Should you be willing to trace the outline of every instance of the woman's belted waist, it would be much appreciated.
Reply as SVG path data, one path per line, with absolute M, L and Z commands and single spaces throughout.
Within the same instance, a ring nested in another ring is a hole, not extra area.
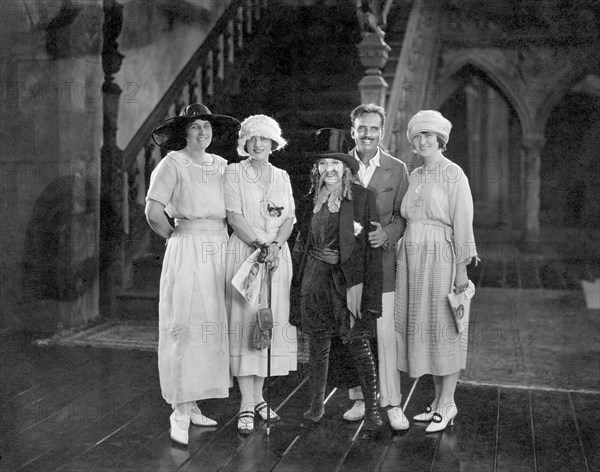
M 175 219 L 175 232 L 182 234 L 198 234 L 210 231 L 226 231 L 226 219 L 197 219 L 193 220 L 179 219 Z
M 340 259 L 340 254 L 338 250 L 327 248 L 315 247 L 311 247 L 308 251 L 309 255 L 314 258 L 332 265 L 338 263 Z
M 452 227 L 449 225 L 442 222 L 438 220 L 434 220 L 425 219 L 421 220 L 415 220 L 407 221 L 407 225 L 415 224 L 419 224 L 435 226 L 443 228 L 452 231 Z
M 422 219 L 424 220 L 417 220 L 407 221 L 407 228 L 412 225 L 413 226 L 419 224 L 427 226 L 433 226 L 441 228 L 444 230 L 444 235 L 446 240 L 451 247 L 453 252 L 455 251 L 454 246 L 454 235 L 453 228 L 449 225 L 437 220 Z

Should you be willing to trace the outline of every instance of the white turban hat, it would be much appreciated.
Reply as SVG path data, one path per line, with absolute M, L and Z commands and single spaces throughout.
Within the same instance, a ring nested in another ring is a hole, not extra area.
M 288 143 L 281 135 L 281 130 L 279 125 L 272 117 L 260 114 L 250 116 L 243 121 L 239 133 L 237 153 L 241 156 L 248 156 L 249 154 L 245 148 L 246 142 L 253 137 L 257 136 L 270 139 L 277 144 L 274 149 L 281 149 Z
M 411 144 L 413 139 L 419 132 L 432 132 L 437 135 L 447 144 L 452 126 L 451 122 L 445 118 L 443 116 L 440 112 L 433 110 L 422 110 L 417 113 L 409 120 L 407 128 L 407 137 Z

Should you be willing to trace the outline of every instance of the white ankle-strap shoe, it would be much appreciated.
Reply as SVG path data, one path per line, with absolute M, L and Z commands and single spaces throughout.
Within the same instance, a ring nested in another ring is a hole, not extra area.
M 433 418 L 434 413 L 432 409 L 431 405 L 427 405 L 425 412 L 414 416 L 412 420 L 419 422 L 428 422 L 432 420 Z
M 435 412 L 431 421 L 425 431 L 427 433 L 433 433 L 443 431 L 448 425 L 452 426 L 457 415 L 457 409 L 454 405 L 447 410 L 447 411 L 442 414 Z

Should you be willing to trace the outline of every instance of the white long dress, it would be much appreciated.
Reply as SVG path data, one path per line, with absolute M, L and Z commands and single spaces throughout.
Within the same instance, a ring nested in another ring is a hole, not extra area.
M 228 396 L 230 387 L 228 331 L 225 307 L 225 261 L 223 256 L 228 240 L 225 218 L 224 192 L 222 175 L 226 166 L 226 159 L 212 154 L 213 164 L 195 164 L 181 152 L 173 151 L 163 158 L 152 174 L 147 198 L 164 204 L 169 215 L 175 219 L 176 228 L 168 242 L 164 257 L 160 284 L 158 365 L 163 398 L 172 405 L 207 398 L 222 398 Z
M 398 354 L 398 369 L 415 378 L 425 374 L 441 376 L 458 372 L 466 366 L 468 339 L 468 330 L 457 333 L 447 295 L 453 288 L 456 262 L 477 258 L 473 229 L 473 202 L 467 177 L 458 165 L 445 158 L 434 171 L 426 172 L 424 167 L 417 168 L 409 177 L 409 187 L 402 201 L 401 212 L 408 224 L 397 248 L 397 260 L 395 302 L 395 325 Z
M 225 199 L 227 211 L 242 214 L 254 231 L 258 238 L 266 242 L 274 241 L 281 226 L 286 219 L 291 218 L 295 221 L 295 206 L 289 177 L 286 172 L 269 164 L 273 171 L 273 176 L 268 188 L 262 188 L 248 160 L 227 166 L 225 177 Z M 266 377 L 267 371 L 267 350 L 256 351 L 249 344 L 258 306 L 249 304 L 243 297 L 230 283 L 244 261 L 254 251 L 234 233 L 229 240 L 227 255 L 227 273 L 226 300 L 230 334 L 230 359 L 232 376 L 256 375 Z M 290 290 L 292 275 L 292 263 L 288 243 L 281 247 L 279 265 L 272 275 L 271 305 L 274 321 L 273 339 L 271 350 L 271 376 L 285 375 L 297 369 L 297 347 L 296 328 L 289 324 Z M 273 211 L 269 212 L 269 208 L 279 208 L 281 212 Z

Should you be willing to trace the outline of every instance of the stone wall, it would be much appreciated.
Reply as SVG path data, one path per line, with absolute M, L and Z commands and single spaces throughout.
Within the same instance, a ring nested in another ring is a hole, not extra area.
M 408 23 L 403 15 L 393 11 L 391 33 L 405 31 L 387 107 L 389 117 L 384 145 L 395 155 L 407 160 L 410 166 L 417 164 L 411 156 L 408 142 L 405 138 L 406 124 L 413 113 L 422 108 L 441 109 L 453 122 L 452 136 L 448 146 L 448 156 L 462 165 L 473 185 L 476 226 L 522 231 L 522 239 L 532 248 L 540 241 L 540 231 L 565 226 L 598 229 L 598 205 L 588 203 L 590 196 L 600 185 L 599 174 L 593 164 L 596 145 L 589 145 L 597 135 L 600 64 L 598 52 L 600 43 L 597 25 L 600 14 L 597 2 L 582 2 L 575 7 L 571 3 L 552 0 L 541 2 L 518 2 L 519 8 L 499 8 L 497 3 L 480 0 L 414 0 Z M 564 183 L 567 173 L 573 183 Z M 434 58 L 428 48 L 437 50 Z
M 2 146 L 0 153 L 2 203 L 0 211 L 4 222 L 0 230 L 1 266 L 1 328 L 3 332 L 18 329 L 37 331 L 51 331 L 95 318 L 98 311 L 97 253 L 98 229 L 99 156 L 102 128 L 101 87 L 102 73 L 100 52 L 101 48 L 102 2 L 98 0 L 70 6 L 57 2 L 12 1 L 2 3 L 2 44 L 0 77 L 3 87 L 0 124 Z
M 102 146 L 102 85 L 104 81 L 102 53 L 103 0 L 59 1 L 8 0 L 2 3 L 1 18 L 0 82 L 2 86 L 2 99 L 0 103 L 0 214 L 4 223 L 0 228 L 0 332 L 23 330 L 47 333 L 74 326 L 79 326 L 97 318 L 99 292 L 98 267 L 100 171 L 100 150 Z M 228 2 L 192 0 L 175 4 L 168 1 L 119 1 L 124 7 L 123 29 L 119 39 L 120 50 L 125 56 L 121 71 L 114 79 L 124 89 L 121 97 L 118 142 L 124 147 L 183 66 L 198 47 Z
M 170 7 L 168 2 L 128 0 L 118 2 L 124 5 L 124 19 L 122 32 L 119 41 L 121 53 L 125 56 L 121 70 L 115 76 L 115 81 L 123 89 L 119 114 L 117 144 L 123 150 L 178 74 L 204 40 L 212 27 L 232 0 L 189 0 Z

